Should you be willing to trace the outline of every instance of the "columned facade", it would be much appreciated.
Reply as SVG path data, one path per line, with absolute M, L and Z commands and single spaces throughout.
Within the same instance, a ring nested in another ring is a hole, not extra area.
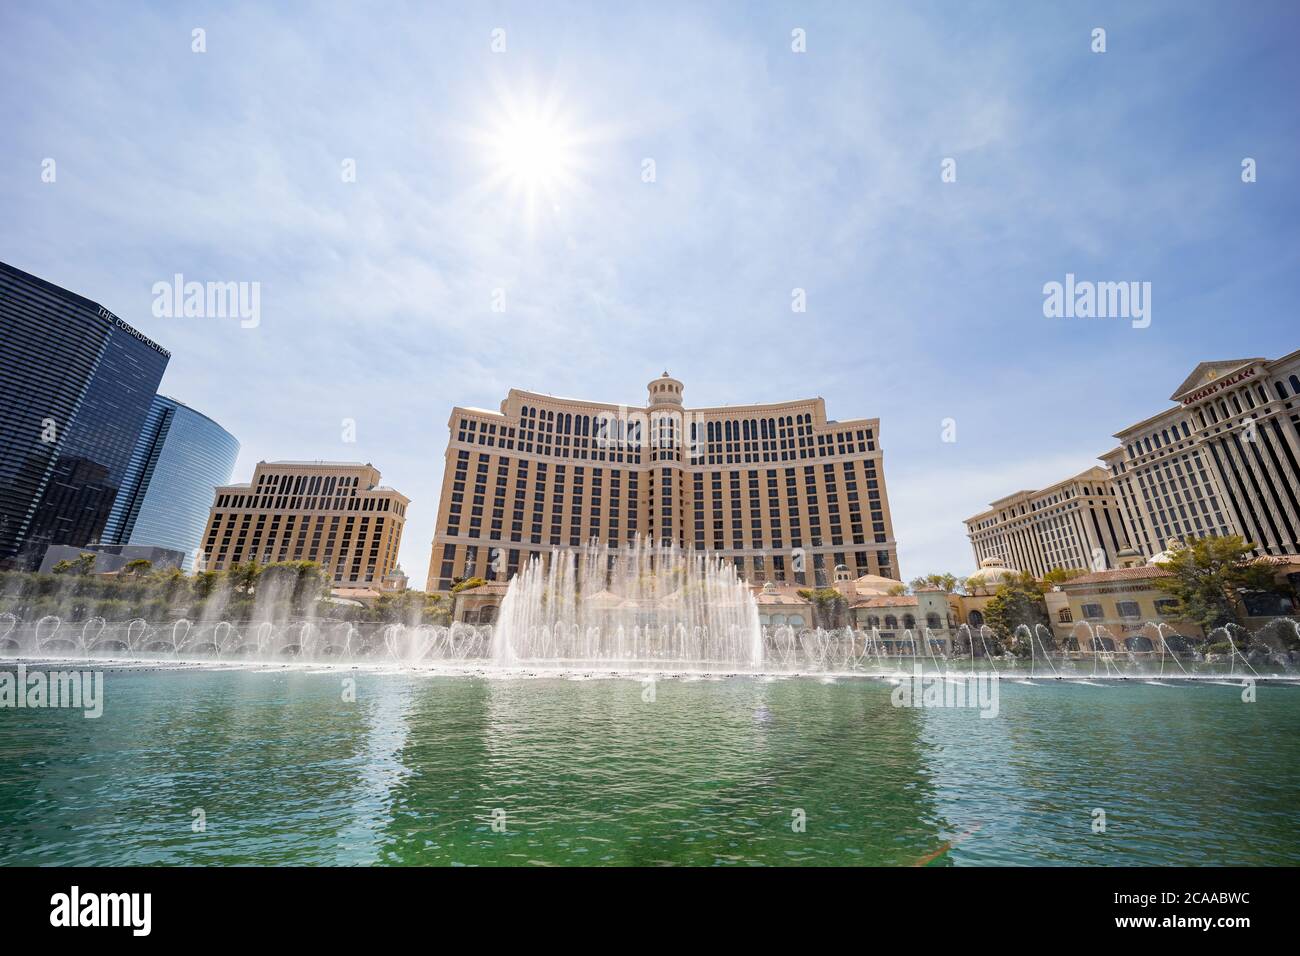
M 1299 350 L 1277 360 L 1254 358 L 1201 363 L 1171 397 L 1176 406 L 1115 434 L 1121 445 L 1103 456 L 1123 506 L 1131 542 L 1148 558 L 1159 551 L 1167 539 L 1238 534 L 1256 544 L 1259 553 L 1281 555 L 1300 553 L 1300 354 Z
M 1053 569 L 1103 570 L 1115 566 L 1116 556 L 1127 544 L 1124 516 L 1105 469 L 1096 466 L 1039 491 L 1020 491 L 992 503 L 990 510 L 965 520 L 977 567 L 987 559 L 997 559 L 1006 565 L 1025 570 L 1040 578 Z
M 886 493 L 877 419 L 828 420 L 822 398 L 771 404 L 689 409 L 682 404 L 683 383 L 666 374 L 650 383 L 645 407 L 589 402 L 512 389 L 498 411 L 459 407 L 452 410 L 445 470 L 427 588 L 446 592 L 458 578 L 506 581 L 534 555 L 547 561 L 553 548 L 577 548 L 593 538 L 615 549 L 639 537 L 718 554 L 732 561 L 746 581 L 830 586 L 835 566 L 898 580 L 897 551 Z

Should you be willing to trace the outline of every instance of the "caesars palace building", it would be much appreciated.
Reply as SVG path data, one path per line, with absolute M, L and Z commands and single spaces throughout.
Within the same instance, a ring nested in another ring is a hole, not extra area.
M 994 561 L 1040 576 L 1055 568 L 1078 568 L 1100 573 L 1121 567 L 1120 553 L 1129 547 L 1149 560 L 1164 552 L 1171 542 L 1213 536 L 1240 535 L 1254 545 L 1257 554 L 1279 558 L 1300 554 L 1300 350 L 1275 359 L 1260 357 L 1201 362 L 1170 395 L 1171 405 L 1113 435 L 1120 444 L 1098 457 L 1105 463 L 1041 490 L 1016 492 L 992 503 L 991 509 L 965 520 L 977 564 Z
M 885 485 L 877 419 L 827 420 L 822 398 L 758 405 L 688 409 L 682 403 L 683 384 L 666 373 L 649 384 L 645 409 L 576 400 L 512 389 L 497 411 L 458 407 L 452 411 L 444 477 L 426 589 L 446 592 L 458 578 L 506 582 L 534 555 L 548 561 L 552 549 L 580 547 L 593 540 L 617 549 L 639 538 L 717 554 L 733 562 L 747 581 L 829 586 L 840 564 L 856 577 L 867 573 L 898 580 L 897 553 Z

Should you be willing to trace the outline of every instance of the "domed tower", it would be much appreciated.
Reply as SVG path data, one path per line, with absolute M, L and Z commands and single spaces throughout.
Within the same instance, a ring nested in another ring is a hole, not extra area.
M 1165 550 L 1153 555 L 1147 565 L 1154 567 L 1161 566 L 1174 560 L 1179 552 L 1185 549 L 1185 545 L 1181 539 L 1176 537 L 1172 537 L 1167 540 Z
M 1120 550 L 1116 556 L 1116 561 L 1118 568 L 1122 569 L 1142 566 L 1143 562 L 1141 554 L 1134 548 L 1129 546 Z
M 662 375 L 648 384 L 648 395 L 647 406 L 652 407 L 664 405 L 671 406 L 680 409 L 683 403 L 682 398 L 683 386 L 682 382 L 671 377 L 665 370 Z
M 1017 570 L 1009 567 L 1000 559 L 996 557 L 989 557 L 980 562 L 979 568 L 967 578 L 967 588 L 972 595 L 984 595 L 993 594 L 1001 584 L 1013 579 L 1021 573 Z

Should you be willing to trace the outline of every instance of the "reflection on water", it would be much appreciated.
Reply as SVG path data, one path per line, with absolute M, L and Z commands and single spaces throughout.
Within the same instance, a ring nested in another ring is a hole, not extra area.
M 659 681 L 652 693 L 637 681 L 489 680 L 359 672 L 255 670 L 109 671 L 104 717 L 86 721 L 79 711 L 0 710 L 0 862 L 8 864 L 286 863 L 309 864 L 847 864 L 908 865 L 916 863 L 1296 864 L 1292 805 L 1300 786 L 1300 688 L 1263 686 L 1249 706 L 1230 686 L 1024 686 L 1003 682 L 999 718 L 982 720 L 975 710 L 895 709 L 884 682 L 747 679 Z M 1092 809 L 1106 809 L 1107 834 L 1092 833 Z M 191 832 L 196 807 L 206 813 L 206 833 Z M 791 829 L 798 810 L 807 816 L 806 833 Z M 355 703 L 345 700 L 343 680 L 355 680 Z

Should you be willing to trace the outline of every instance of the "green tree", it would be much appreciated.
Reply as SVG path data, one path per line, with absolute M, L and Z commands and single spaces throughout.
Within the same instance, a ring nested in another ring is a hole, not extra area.
M 92 572 L 96 557 L 94 553 L 83 553 L 76 559 L 71 561 L 63 560 L 56 563 L 51 570 L 53 574 L 86 575 Z
M 1280 592 L 1271 567 L 1256 560 L 1250 553 L 1256 546 L 1237 535 L 1205 537 L 1172 551 L 1169 560 L 1159 566 L 1170 574 L 1154 580 L 1155 587 L 1171 596 L 1176 603 L 1173 612 L 1178 618 L 1198 624 L 1207 635 L 1214 629 L 1232 623 L 1242 624 L 1244 613 L 1241 597 L 1243 592 Z
M 415 617 L 418 606 L 415 596 L 415 592 L 406 590 L 397 592 L 381 593 L 370 608 L 373 618 L 380 623 L 405 623 Z
M 450 624 L 450 610 L 445 604 L 442 595 L 435 593 L 424 593 L 422 614 L 423 622 L 429 624 Z
M 128 562 L 121 570 L 122 575 L 143 577 L 149 574 L 152 569 L 152 562 L 147 559 L 138 559 Z
M 277 606 L 289 615 L 299 617 L 307 615 L 318 601 L 329 594 L 323 570 L 317 563 L 309 561 L 271 563 L 257 568 L 254 588 L 260 593 L 269 593 L 276 602 Z
M 1054 587 L 1087 573 L 1086 569 L 1072 568 L 1054 568 L 1045 574 L 1042 581 L 1045 590 L 1050 590 Z
M 815 626 L 830 629 L 846 626 L 848 605 L 840 591 L 833 588 L 821 588 L 817 589 L 800 589 L 797 594 L 812 604 Z
M 1016 653 L 1029 654 L 1029 646 L 1022 648 L 1013 641 L 1014 633 L 1019 626 L 1024 625 L 1032 632 L 1038 624 L 1049 625 L 1049 617 L 1040 585 L 1030 573 L 1022 573 L 1003 582 L 984 608 L 985 621 L 1003 644 L 1013 647 Z
M 966 579 L 947 572 L 931 573 L 912 579 L 908 587 L 914 592 L 919 589 L 937 587 L 949 593 L 964 593 Z
M 251 560 L 247 562 L 234 564 L 228 573 L 227 579 L 235 590 L 245 595 L 250 595 L 255 591 L 258 580 L 262 572 L 262 566 L 258 564 L 256 560 Z
M 191 593 L 194 599 L 199 600 L 209 597 L 217 588 L 224 578 L 224 572 L 204 571 L 195 574 L 190 580 Z

